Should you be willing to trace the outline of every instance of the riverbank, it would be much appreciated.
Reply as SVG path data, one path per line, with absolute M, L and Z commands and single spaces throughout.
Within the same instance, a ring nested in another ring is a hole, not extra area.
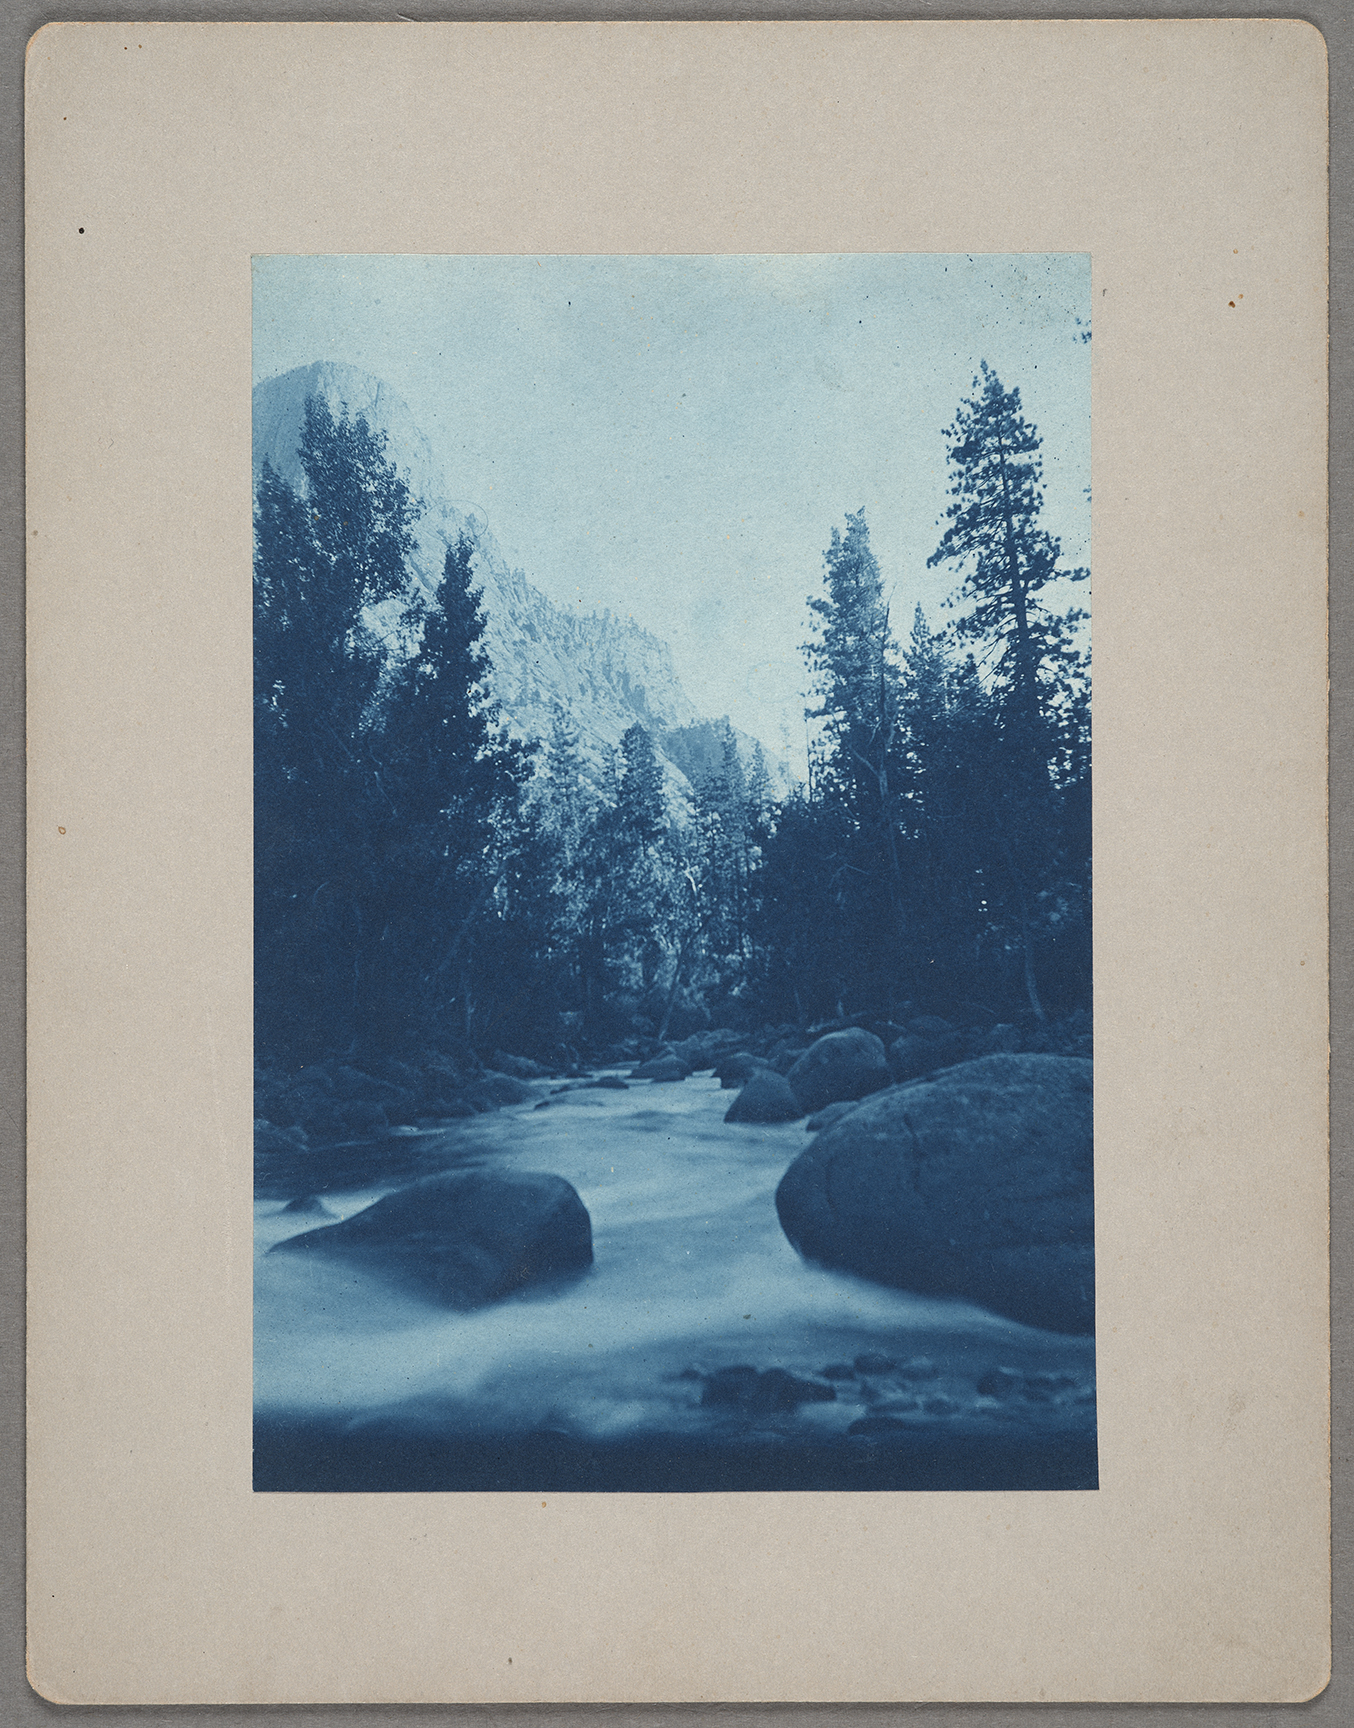
M 1088 1487 L 1095 1486 L 1094 1341 L 1038 1332 L 960 1302 L 921 1298 L 803 1262 L 781 1232 L 774 1205 L 775 1185 L 808 1139 L 802 1124 L 732 1125 L 722 1121 L 731 1096 L 709 1075 L 683 1081 L 567 1090 L 542 1111 L 525 1102 L 410 1141 L 417 1167 L 551 1171 L 575 1186 L 591 1216 L 595 1263 L 584 1275 L 468 1313 L 453 1313 L 346 1264 L 267 1252 L 285 1237 L 358 1211 L 393 1185 L 325 1195 L 323 1212 L 297 1213 L 265 1200 L 256 1205 L 256 1486 L 267 1491 L 457 1489 L 677 1491 L 725 1488 Z

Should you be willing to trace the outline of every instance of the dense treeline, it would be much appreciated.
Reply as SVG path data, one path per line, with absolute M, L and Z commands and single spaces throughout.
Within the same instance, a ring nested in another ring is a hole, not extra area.
M 265 464 L 256 492 L 255 547 L 256 1040 L 260 1055 L 288 1064 L 435 1049 L 469 1052 L 508 1048 L 546 1058 L 641 1038 L 680 1037 L 711 1021 L 733 1025 L 931 1012 L 1039 1022 L 1090 1004 L 1089 666 L 1074 633 L 1081 613 L 1053 613 L 1040 596 L 1059 571 L 1059 544 L 1041 528 L 1039 440 L 1018 401 L 986 367 L 948 431 L 953 503 L 933 561 L 954 563 L 958 622 L 940 635 L 917 608 L 905 643 L 896 638 L 863 511 L 832 532 L 807 655 L 817 694 L 809 785 L 777 801 L 759 750 L 745 759 L 726 721 L 681 792 L 646 729 L 633 725 L 599 780 L 562 709 L 548 737 L 528 746 L 510 739 L 488 694 L 484 630 L 467 540 L 448 548 L 439 588 L 429 599 L 411 582 L 408 563 L 420 509 L 366 422 L 309 401 L 299 455 L 305 485 L 299 493 Z

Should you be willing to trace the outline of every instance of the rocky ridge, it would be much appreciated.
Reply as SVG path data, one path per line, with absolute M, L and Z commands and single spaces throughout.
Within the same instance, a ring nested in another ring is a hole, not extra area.
M 416 582 L 429 595 L 437 589 L 447 549 L 465 534 L 475 545 L 473 568 L 482 587 L 492 692 L 511 731 L 522 738 L 548 738 L 555 703 L 562 705 L 577 728 L 585 758 L 596 774 L 629 727 L 638 721 L 651 730 L 673 790 L 683 791 L 709 749 L 701 734 L 714 731 L 697 712 L 678 679 L 669 646 L 626 617 L 557 606 L 508 561 L 480 508 L 454 497 L 444 468 L 405 402 L 381 380 L 356 367 L 336 362 L 318 362 L 260 382 L 253 390 L 253 463 L 256 478 L 265 460 L 294 487 L 305 489 L 297 453 L 307 397 L 320 396 L 336 414 L 345 407 L 387 435 L 387 453 L 424 507 L 410 561 Z M 768 754 L 767 767 L 778 790 L 789 789 L 788 769 Z M 736 732 L 741 756 L 750 763 L 754 740 Z

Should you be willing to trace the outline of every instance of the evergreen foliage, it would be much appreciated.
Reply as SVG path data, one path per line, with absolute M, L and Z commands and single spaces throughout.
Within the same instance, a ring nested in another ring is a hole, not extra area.
M 352 1039 L 370 1007 L 373 900 L 382 897 L 382 814 L 389 800 L 368 743 L 378 722 L 386 658 L 369 609 L 400 594 L 418 509 L 363 418 L 335 417 L 318 398 L 307 404 L 299 456 L 307 485 L 302 499 L 266 464 L 257 489 L 255 521 L 255 859 L 256 1023 L 261 1044 L 316 1052 Z
M 1079 582 L 1090 574 L 1085 569 L 1057 570 L 1061 543 L 1038 524 L 1043 504 L 1041 444 L 1037 430 L 1022 417 L 1019 389 L 1007 391 L 985 361 L 973 383 L 976 394 L 961 404 L 954 422 L 942 434 L 950 440 L 949 459 L 955 470 L 945 532 L 927 566 L 955 560 L 964 578 L 957 598 L 973 607 L 955 626 L 959 639 L 982 646 L 993 661 L 996 683 L 1023 726 L 1037 725 L 1082 671 L 1082 657 L 1074 646 L 1073 628 L 1087 616 L 1079 609 L 1056 615 L 1040 600 L 1041 593 L 1054 578 Z
M 947 432 L 953 476 L 948 526 L 930 564 L 953 559 L 961 569 L 960 616 L 944 637 L 934 634 L 919 606 L 902 653 L 891 636 L 883 586 L 862 512 L 847 515 L 844 535 L 834 529 L 825 559 L 825 591 L 809 601 L 820 630 L 805 651 L 819 691 L 808 718 L 820 721 L 808 796 L 783 806 L 766 855 L 762 897 L 763 986 L 774 1012 L 819 1018 L 851 1010 L 893 1015 L 912 1002 L 946 1013 L 977 1002 L 996 1014 L 1047 1018 L 1046 996 L 1060 1012 L 1090 1004 L 1089 660 L 1076 641 L 1082 611 L 1053 612 L 1044 592 L 1057 577 L 1080 580 L 1087 572 L 1059 570 L 1060 545 L 1042 526 L 1041 439 L 1021 414 L 1019 397 L 985 365 Z
M 806 717 L 820 722 L 808 803 L 779 841 L 782 854 L 790 848 L 792 833 L 805 846 L 813 828 L 827 884 L 826 929 L 834 932 L 834 956 L 829 974 L 813 992 L 826 1013 L 859 992 L 886 1003 L 900 977 L 908 926 L 899 833 L 903 759 L 900 725 L 901 680 L 882 582 L 863 511 L 847 515 L 844 536 L 834 526 L 824 560 L 826 592 L 807 601 L 819 630 L 804 652 L 817 681 L 819 700 Z M 801 900 L 786 889 L 770 897 L 781 918 L 767 932 L 773 946 L 784 939 L 783 917 L 795 918 Z
M 483 621 L 470 582 L 470 547 L 452 548 L 434 603 L 407 603 L 403 616 L 404 641 L 422 640 L 400 663 L 374 624 L 371 608 L 409 596 L 408 559 L 419 509 L 363 417 L 335 416 L 321 398 L 309 400 L 299 455 L 306 487 L 302 498 L 266 465 L 257 488 L 255 566 L 255 742 L 256 1032 L 262 1047 L 313 1056 L 401 1046 L 469 1003 L 468 962 L 476 918 L 495 889 L 494 815 L 512 802 L 525 771 L 521 750 L 490 729 L 494 716 L 484 694 Z
M 1089 798 L 1089 697 L 1086 654 L 1076 646 L 1075 629 L 1088 615 L 1078 608 L 1055 614 L 1040 596 L 1055 578 L 1081 582 L 1089 572 L 1057 569 L 1062 547 L 1038 522 L 1043 505 L 1041 440 L 1035 427 L 1022 417 L 1019 390 L 1005 390 L 996 374 L 985 363 L 946 434 L 954 475 L 947 527 L 928 564 L 957 561 L 964 578 L 957 599 L 973 608 L 956 622 L 956 638 L 979 646 L 992 668 L 992 734 L 987 783 L 974 789 L 978 832 L 997 860 L 986 869 L 987 906 L 1004 905 L 1006 927 L 1015 927 L 1028 1006 L 1040 1022 L 1046 1017 L 1039 985 L 1039 950 L 1061 940 L 1066 951 L 1070 926 L 1086 927 L 1089 898 L 1089 862 L 1070 858 L 1064 820 L 1069 798 Z
M 863 509 L 832 529 L 819 592 L 810 598 L 813 747 L 810 785 L 777 800 L 760 746 L 745 753 L 727 720 L 687 727 L 665 741 L 637 722 L 607 763 L 589 755 L 569 714 L 558 704 L 539 748 L 513 741 L 494 706 L 472 541 L 448 546 L 437 593 L 422 595 L 408 566 L 420 509 L 366 421 L 310 401 L 301 438 L 299 491 L 265 464 L 255 490 L 256 1012 L 259 1049 L 290 1063 L 428 1048 L 486 1053 L 501 1047 L 568 1061 L 576 1047 L 681 1034 L 705 1023 L 814 1025 L 846 1015 L 905 1020 L 910 1010 L 1035 1020 L 1090 1004 L 1090 832 L 1089 659 L 1078 646 L 1079 611 L 1053 612 L 1046 591 L 1059 575 L 1059 543 L 1041 526 L 1040 436 L 986 365 L 949 429 L 953 505 L 933 562 L 953 560 L 961 572 L 957 623 L 938 634 L 917 606 L 904 644 L 897 641 Z M 684 768 L 689 797 L 667 773 L 660 747 Z
M 847 515 L 845 537 L 834 527 L 824 557 L 827 593 L 809 597 L 807 604 L 820 629 L 817 638 L 804 648 L 809 665 L 819 681 L 820 705 L 809 710 L 809 716 L 823 721 L 827 744 L 823 771 L 834 781 L 837 794 L 864 811 L 878 804 L 880 770 L 892 748 L 897 709 L 897 676 L 892 635 L 878 565 L 869 545 L 868 529 L 863 511 Z

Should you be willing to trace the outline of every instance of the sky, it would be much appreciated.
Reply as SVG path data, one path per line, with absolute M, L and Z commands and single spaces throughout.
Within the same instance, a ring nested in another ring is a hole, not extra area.
M 1090 256 L 1083 254 L 977 256 L 873 254 L 838 256 L 580 257 L 273 256 L 254 260 L 254 382 L 318 360 L 342 361 L 374 373 L 404 398 L 446 469 L 448 497 L 484 515 L 509 561 L 558 605 L 626 614 L 671 645 L 680 679 L 699 712 L 729 718 L 803 770 L 809 594 L 823 591 L 823 552 L 848 511 L 864 509 L 897 636 L 905 641 L 918 602 L 938 629 L 960 575 L 954 566 L 925 567 L 942 534 L 950 481 L 944 432 L 986 360 L 1043 436 L 1046 528 L 1062 541 L 1064 568 L 1090 565 Z M 1066 586 L 1053 603 L 1088 605 L 1090 585 Z

